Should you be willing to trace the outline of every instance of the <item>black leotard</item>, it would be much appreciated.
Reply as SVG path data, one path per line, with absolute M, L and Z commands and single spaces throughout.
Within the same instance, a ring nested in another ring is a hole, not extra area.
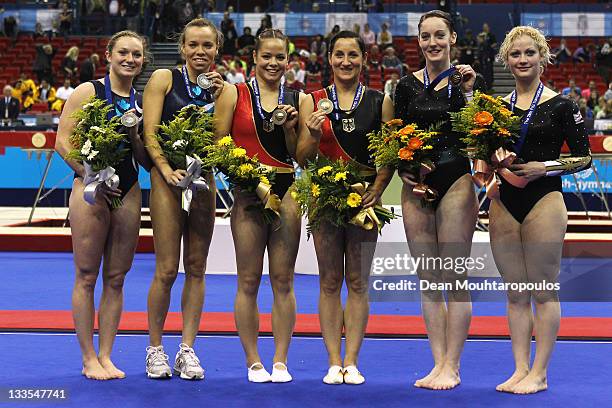
M 461 154 L 460 149 L 466 145 L 460 140 L 461 134 L 452 131 L 449 112 L 456 112 L 465 106 L 465 100 L 459 86 L 452 86 L 451 95 L 449 99 L 447 85 L 438 90 L 424 90 L 424 84 L 411 73 L 402 78 L 396 87 L 395 100 L 395 117 L 403 120 L 404 124 L 415 123 L 420 129 L 427 130 L 431 125 L 443 122 L 442 126 L 438 130 L 440 134 L 434 147 L 434 162 L 437 168 L 425 178 L 425 183 L 438 192 L 438 198 L 432 203 L 435 209 L 442 198 L 455 181 L 465 174 L 470 173 L 470 167 L 469 160 Z
M 191 98 L 186 88 L 183 75 L 181 70 L 176 68 L 172 70 L 172 87 L 169 93 L 165 95 L 161 119 L 161 123 L 166 123 L 172 120 L 177 112 L 184 107 L 190 104 L 194 104 L 200 106 L 205 106 L 208 112 L 214 112 L 214 100 L 211 94 L 202 90 L 194 82 L 188 81 L 195 99 Z
M 121 191 L 121 198 L 124 198 L 132 187 L 138 180 L 139 167 L 131 149 L 131 144 L 127 140 L 119 147 L 122 149 L 128 149 L 128 154 L 115 168 L 116 173 L 119 177 L 119 185 L 118 187 Z M 114 106 L 115 116 L 122 116 L 126 111 L 130 110 L 130 98 L 126 97 L 120 96 L 112 92 L 112 98 Z M 105 85 L 97 80 L 89 81 L 93 84 L 95 91 L 95 96 L 102 100 L 106 100 Z M 135 114 L 139 117 L 139 121 L 142 121 L 142 94 L 136 92 L 136 101 Z M 122 124 L 118 129 L 119 133 L 127 134 L 128 130 Z M 139 132 L 142 132 L 142 126 L 139 126 Z M 75 173 L 75 178 L 78 177 Z
M 560 175 L 573 173 L 590 167 L 590 151 L 589 142 L 583 119 L 575 102 L 560 95 L 558 95 L 538 105 L 529 126 L 524 144 L 518 156 L 525 163 L 532 161 L 546 162 L 548 174 L 553 174 L 532 181 L 523 188 L 515 187 L 503 179 L 500 188 L 500 200 L 517 221 L 521 223 L 540 199 L 550 192 L 555 191 L 562 192 L 562 183 Z M 558 159 L 564 142 L 566 142 L 571 152 L 572 159 Z M 515 107 L 514 112 L 521 117 L 527 112 Z

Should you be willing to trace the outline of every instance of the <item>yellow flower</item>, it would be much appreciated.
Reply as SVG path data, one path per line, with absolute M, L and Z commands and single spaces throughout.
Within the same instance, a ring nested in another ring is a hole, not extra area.
M 226 146 L 231 145 L 232 141 L 232 137 L 230 136 L 225 136 L 218 141 L 218 145 L 221 146 Z
M 316 184 L 312 184 L 311 188 L 311 192 L 313 197 L 318 197 L 320 194 L 320 190 L 318 185 Z
M 346 180 L 347 174 L 347 172 L 338 172 L 340 173 L 336 173 L 334 177 L 334 181 L 338 182 L 338 181 L 342 180 Z
M 477 128 L 479 129 L 474 129 L 470 131 L 470 134 L 475 135 L 479 135 L 487 131 L 487 129 L 485 128 Z
M 325 166 L 319 169 L 318 170 L 318 175 L 321 176 L 331 171 L 332 169 L 332 167 L 330 166 Z
M 260 182 L 267 185 L 270 185 L 270 182 L 266 176 L 260 176 Z
M 359 194 L 355 193 L 350 193 L 348 197 L 347 198 L 347 203 L 349 206 L 354 208 L 360 205 L 362 200 L 361 196 Z
M 509 131 L 507 129 L 503 128 L 499 128 L 498 131 L 499 134 L 507 137 L 511 135 Z
M 252 171 L 254 169 L 253 165 L 249 163 L 245 163 L 240 165 L 238 170 L 241 174 L 245 175 Z
M 401 126 L 403 123 L 402 119 L 393 119 L 391 120 L 386 122 L 385 124 L 388 126 Z
M 295 191 L 291 191 L 290 194 L 292 198 L 292 199 L 297 200 L 298 196 L 298 193 Z
M 483 93 L 479 95 L 484 99 L 490 102 L 495 104 L 499 104 L 500 102 L 498 99 L 491 96 Z
M 512 115 L 512 111 L 509 110 L 503 107 L 500 108 L 500 112 L 503 116 L 508 117 L 510 117 Z
M 246 155 L 246 150 L 242 148 L 234 148 L 232 151 L 232 156 L 237 158 L 242 157 Z

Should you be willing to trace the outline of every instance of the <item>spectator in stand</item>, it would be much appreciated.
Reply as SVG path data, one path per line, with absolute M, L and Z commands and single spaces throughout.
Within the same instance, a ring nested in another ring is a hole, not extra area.
M 244 27 L 243 31 L 243 35 L 238 38 L 238 47 L 239 51 L 243 54 L 251 53 L 253 51 L 255 44 L 255 36 L 252 35 L 251 27 Z
M 12 15 L 7 16 L 9 17 L 4 18 L 4 32 L 5 36 L 11 39 L 12 46 L 13 44 L 14 46 L 17 38 L 18 30 L 18 22 L 16 18 Z
M 234 55 L 232 60 L 230 61 L 228 69 L 235 68 L 236 72 L 240 72 L 244 74 L 246 77 L 247 69 L 248 67 L 246 62 L 241 59 L 239 55 Z
M 385 82 L 384 89 L 384 93 L 389 96 L 393 101 L 394 99 L 396 87 L 398 83 L 400 78 L 399 74 L 394 72 L 393 74 L 392 72 L 390 79 L 389 79 Z
M 312 12 L 315 13 L 319 13 L 320 11 L 320 6 L 317 2 L 313 2 L 312 5 Z
M 471 29 L 465 29 L 465 35 L 458 42 L 458 48 L 461 52 L 460 60 L 460 64 L 464 64 L 471 65 L 474 63 L 474 56 L 476 52 L 477 48 L 477 43 L 474 37 Z
M 304 83 L 296 79 L 294 71 L 290 69 L 285 74 L 285 83 L 284 83 L 286 88 L 296 90 L 300 92 L 303 92 L 304 88 Z
M 334 25 L 331 31 L 326 35 L 325 40 L 326 43 L 329 44 L 329 42 L 339 31 L 340 33 L 340 26 L 338 25 Z
M 62 36 L 67 37 L 71 33 L 72 19 L 72 11 L 68 8 L 68 4 L 63 3 L 61 12 L 59 18 L 59 31 Z
M 230 67 L 229 72 L 226 74 L 227 82 L 231 84 L 243 83 L 246 82 L 245 75 L 241 72 L 237 71 L 234 67 Z
M 590 107 L 588 108 L 594 109 L 597 105 L 597 103 L 599 99 L 601 96 L 597 90 L 595 90 L 591 92 L 588 99 L 587 100 L 587 105 Z
M 48 109 L 51 109 L 51 105 L 56 99 L 56 89 L 52 86 L 45 80 L 43 79 L 37 91 L 38 96 L 36 102 L 39 103 L 48 103 Z
M 605 101 L 612 100 L 612 82 L 610 82 L 606 91 L 604 95 Z
M 262 17 L 260 25 L 256 33 L 256 37 L 258 37 L 261 33 L 267 29 L 272 28 L 271 18 Z
M 223 45 L 223 54 L 228 55 L 232 55 L 236 54 L 237 46 L 236 42 L 238 37 L 237 32 L 235 26 L 234 20 L 230 18 L 230 14 L 226 11 L 224 15 L 223 19 L 220 25 L 224 40 Z
M 574 78 L 570 78 L 569 80 L 568 87 L 567 87 L 562 90 L 562 94 L 564 95 L 568 95 L 572 92 L 579 96 L 581 95 L 581 88 L 577 86 L 576 86 Z
M 610 82 L 610 73 L 612 66 L 612 38 L 611 38 L 600 47 L 596 54 L 596 68 L 599 74 L 603 77 L 605 82 Z
M 397 69 L 401 77 L 402 75 L 402 63 L 399 58 L 395 54 L 395 50 L 392 46 L 385 49 L 385 55 L 382 60 L 382 65 L 383 69 Z
M 360 36 L 366 46 L 367 49 L 371 49 L 369 48 L 376 43 L 376 36 L 374 32 L 370 29 L 370 26 L 367 22 L 364 26 L 364 30 L 360 34 Z
M 579 110 L 582 115 L 583 119 L 594 119 L 594 117 L 592 109 L 588 107 L 586 98 L 580 98 L 578 102 Z
M 608 100 L 607 102 L 606 100 L 606 106 L 605 115 L 604 119 L 612 119 L 612 100 Z
M 301 69 L 305 69 L 305 64 L 300 58 L 299 54 L 294 52 L 294 53 L 289 54 L 290 56 L 290 60 L 288 64 L 289 67 L 291 67 L 293 63 L 298 63 Z
M 554 49 L 553 50 L 553 54 L 555 57 L 555 63 L 557 64 L 567 62 L 571 60 L 572 56 L 571 50 L 567 47 L 566 42 L 566 41 L 563 37 L 560 41 L 560 44 L 558 48 Z
M 318 60 L 318 56 L 314 53 L 310 53 L 309 60 L 306 66 L 306 83 L 313 82 L 318 84 L 321 80 L 321 75 L 322 67 Z
M 384 51 L 387 47 L 389 47 L 393 45 L 393 39 L 392 34 L 388 30 L 388 26 L 385 22 L 381 26 L 381 32 L 378 34 L 377 39 L 377 43 L 380 48 L 380 49 Z
M 480 69 L 480 72 L 483 76 L 485 80 L 487 90 L 492 90 L 494 79 L 494 74 L 493 67 L 496 50 L 491 45 L 491 36 L 483 31 L 477 36 L 478 52 L 478 65 Z M 482 27 L 489 27 L 486 24 Z
M 606 101 L 603 95 L 599 97 L 597 105 L 595 106 L 593 110 L 595 119 L 598 119 L 605 118 L 606 114 Z M 602 113 L 600 115 L 600 112 L 604 112 Z
M 33 38 L 36 40 L 39 40 L 44 38 L 48 35 L 43 31 L 42 26 L 43 25 L 39 22 L 37 22 L 35 26 L 35 30 L 33 34 Z
M 596 94 L 597 90 L 596 83 L 594 80 L 590 80 L 588 86 L 589 87 L 581 91 L 581 97 L 587 100 L 590 98 L 591 93 L 595 92 Z
M 290 67 L 288 71 L 292 71 L 294 75 L 295 80 L 303 84 L 305 84 L 306 80 L 305 79 L 306 72 L 305 71 L 301 66 L 299 61 L 292 61 L 289 66 Z
M 3 89 L 3 96 L 0 102 L 0 119 L 5 120 L 16 120 L 19 114 L 20 108 L 19 100 L 12 96 L 13 89 L 10 85 L 6 85 Z
M 216 67 L 216 72 L 219 73 L 224 81 L 227 81 L 227 70 L 225 66 L 221 65 Z
M 63 58 L 61 65 L 62 73 L 64 74 L 64 78 L 73 80 L 73 78 L 76 78 L 78 73 L 77 63 L 79 52 L 79 48 L 76 46 L 71 46 Z
M 95 76 L 95 73 L 98 67 L 99 63 L 99 57 L 97 53 L 92 53 L 89 58 L 85 59 L 82 63 L 80 67 L 79 73 L 79 77 L 80 83 L 84 83 L 93 80 Z
M 587 51 L 582 44 L 583 43 L 579 43 L 578 47 L 574 52 L 572 56 L 574 62 L 576 63 L 580 63 L 589 62 L 589 55 Z
M 63 86 L 57 89 L 56 94 L 56 101 L 52 104 L 51 109 L 56 111 L 61 112 L 66 101 L 74 91 L 74 89 L 71 85 L 70 79 L 66 78 L 64 82 Z
M 328 57 L 326 56 L 327 50 L 327 44 L 324 40 L 322 35 L 318 34 L 320 35 L 315 36 L 313 40 L 310 45 L 310 53 L 322 58 L 325 60 Z
M 489 47 L 495 50 L 497 46 L 496 38 L 494 34 L 490 32 L 490 28 L 488 24 L 488 23 L 485 22 L 482 27 L 482 32 L 479 34 L 483 36 L 485 41 Z
M 366 61 L 367 66 L 369 71 L 370 70 L 375 69 L 380 69 L 381 67 L 381 62 L 383 57 L 379 50 L 379 48 L 377 45 L 373 45 L 370 49 L 370 52 Z
M 353 27 L 352 31 L 357 34 L 360 35 L 361 30 L 361 26 L 359 24 L 355 23 L 353 26 Z

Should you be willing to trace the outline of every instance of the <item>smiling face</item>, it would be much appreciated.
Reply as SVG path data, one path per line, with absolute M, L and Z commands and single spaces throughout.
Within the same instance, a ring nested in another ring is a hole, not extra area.
M 330 53 L 329 58 L 329 62 L 333 70 L 334 76 L 336 79 L 347 82 L 358 81 L 361 70 L 365 62 L 365 57 L 362 52 L 356 39 L 354 38 L 339 38 L 335 43 L 333 48 Z
M 451 32 L 445 20 L 439 17 L 431 17 L 422 21 L 420 29 L 418 42 L 422 52 L 428 62 L 435 63 L 450 60 L 450 52 L 451 46 L 455 44 L 457 37 L 456 33 Z
M 182 55 L 189 67 L 197 72 L 207 72 L 216 57 L 218 50 L 218 44 L 217 33 L 210 27 L 207 26 L 203 27 L 193 26 L 186 28 L 184 36 L 184 41 L 181 50 Z
M 106 51 L 106 58 L 110 65 L 110 68 L 116 75 L 124 77 L 135 77 L 141 72 L 144 61 L 144 51 L 142 41 L 136 37 L 130 36 L 124 36 L 117 39 L 111 51 Z
M 507 64 L 511 72 L 516 79 L 532 80 L 540 76 L 542 72 L 543 59 L 533 39 L 528 36 L 524 35 L 519 37 L 511 44 L 507 58 Z
M 253 58 L 256 65 L 256 73 L 257 77 L 268 82 L 273 82 L 280 81 L 281 77 L 284 75 L 288 65 L 287 44 L 283 39 L 277 38 L 269 38 L 261 40 L 258 50 L 253 51 Z

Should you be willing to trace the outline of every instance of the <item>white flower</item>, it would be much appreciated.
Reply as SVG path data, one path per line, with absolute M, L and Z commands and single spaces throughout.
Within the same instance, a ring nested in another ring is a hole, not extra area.
M 186 145 L 186 141 L 181 139 L 176 141 L 172 144 L 173 149 L 175 149 L 175 150 Z
M 81 150 L 81 154 L 84 155 L 89 155 L 92 145 L 91 141 L 88 139 L 84 144 Z
M 92 150 L 87 157 L 87 160 L 93 160 L 99 152 L 96 150 Z
M 84 105 L 83 106 L 83 110 L 85 110 L 94 105 L 92 104 L 94 103 L 88 103 Z
M 95 126 L 91 126 L 90 130 L 94 130 L 99 132 L 104 134 L 105 130 L 99 127 L 94 125 Z

